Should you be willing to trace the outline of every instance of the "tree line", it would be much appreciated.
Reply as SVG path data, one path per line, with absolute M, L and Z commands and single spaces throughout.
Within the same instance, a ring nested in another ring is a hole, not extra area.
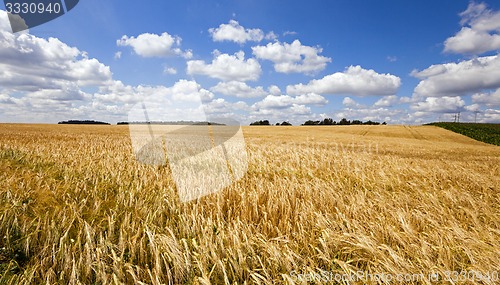
M 70 124 L 87 125 L 110 125 L 110 123 L 98 121 L 90 120 L 70 120 L 66 121 L 61 121 L 57 123 L 60 124 Z
M 250 124 L 250 126 L 267 125 L 271 125 L 269 121 L 267 120 L 259 120 L 261 121 L 257 121 Z M 286 121 L 284 121 L 280 124 L 279 122 L 274 125 L 278 126 L 280 125 L 283 126 L 292 126 L 292 124 Z
M 324 118 L 326 119 L 313 121 L 314 120 L 308 120 L 301 124 L 302 126 L 329 125 L 386 125 L 386 122 L 381 123 L 379 122 L 369 120 L 364 122 L 360 120 L 348 120 L 345 118 L 341 119 L 338 123 L 331 118 Z M 250 123 L 250 126 L 269 126 L 272 124 L 267 120 L 261 120 Z M 292 124 L 287 121 L 283 121 L 285 122 L 279 123 L 279 122 L 274 125 L 278 126 L 292 126 Z

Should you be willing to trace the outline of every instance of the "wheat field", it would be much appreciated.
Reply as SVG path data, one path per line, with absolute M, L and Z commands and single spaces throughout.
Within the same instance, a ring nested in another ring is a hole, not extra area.
M 243 127 L 249 162 L 248 171 L 243 178 L 220 192 L 186 203 L 181 203 L 168 167 L 143 165 L 133 155 L 127 126 L 86 126 L 1 124 L 0 132 L 0 284 L 375 284 L 466 284 L 498 284 L 497 273 L 500 269 L 500 147 L 484 144 L 454 133 L 430 126 Z M 439 278 L 391 279 L 386 276 L 428 276 L 432 273 Z M 358 279 L 338 279 L 357 275 Z

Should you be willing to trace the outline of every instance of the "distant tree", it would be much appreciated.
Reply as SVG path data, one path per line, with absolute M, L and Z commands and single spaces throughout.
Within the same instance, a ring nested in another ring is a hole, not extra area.
M 383 125 L 387 125 L 387 123 L 385 121 L 381 124 Z
M 352 120 L 352 121 L 345 119 L 347 118 L 343 118 L 338 122 L 332 120 L 334 119 L 329 118 L 325 118 L 321 121 L 318 121 L 308 120 L 302 124 L 303 126 L 318 125 L 380 125 L 380 123 L 369 120 L 365 122 L 364 122 L 360 120 Z
M 67 121 L 62 121 L 57 123 L 60 124 L 77 124 L 82 125 L 80 124 L 97 125 L 110 125 L 109 123 L 105 122 L 96 121 L 92 120 L 69 120 Z
M 370 120 L 367 121 L 362 124 L 367 125 L 380 125 L 380 123 L 379 122 L 375 122 Z
M 292 124 L 286 121 L 283 121 L 281 124 L 281 126 L 292 126 Z
M 280 126 L 280 123 L 278 122 L 274 125 L 279 126 Z
M 261 121 L 257 121 L 250 124 L 251 126 L 266 125 L 270 125 L 270 122 L 267 120 L 259 120 Z
M 306 126 L 311 125 L 319 125 L 320 121 L 316 121 L 308 120 L 301 125 L 304 125 Z
M 350 125 L 350 120 L 349 122 L 346 118 L 342 118 L 339 122 L 338 125 Z
M 329 118 L 325 118 L 324 120 L 319 123 L 319 125 L 334 125 L 334 123 L 333 119 Z

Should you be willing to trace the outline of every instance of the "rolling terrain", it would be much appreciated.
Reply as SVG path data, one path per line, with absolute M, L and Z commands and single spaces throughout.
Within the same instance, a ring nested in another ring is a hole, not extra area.
M 40 125 L 2 124 L 0 130 L 0 284 L 241 284 L 283 284 L 326 283 L 318 276 L 351 276 L 356 273 L 373 274 L 422 274 L 438 274 L 440 281 L 434 282 L 427 278 L 396 283 L 405 284 L 445 284 L 451 272 L 494 274 L 500 267 L 500 148 L 434 126 L 341 126 L 285 127 L 259 126 L 243 128 L 249 162 L 248 171 L 243 178 L 222 191 L 188 203 L 180 202 L 168 167 L 154 167 L 138 163 L 132 155 L 128 126 Z M 396 284 L 392 279 L 370 280 L 363 279 L 352 280 L 351 284 Z M 496 284 L 495 279 L 460 280 L 455 284 Z
M 480 141 L 495 145 L 500 146 L 500 124 L 471 123 L 460 123 L 442 122 L 437 123 L 432 123 L 428 125 L 438 126 L 472 138 Z

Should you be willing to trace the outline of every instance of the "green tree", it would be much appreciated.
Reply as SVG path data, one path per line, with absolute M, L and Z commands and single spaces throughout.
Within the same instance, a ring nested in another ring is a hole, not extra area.
M 339 122 L 338 124 L 341 125 L 349 125 L 352 123 L 345 118 L 342 118 Z

